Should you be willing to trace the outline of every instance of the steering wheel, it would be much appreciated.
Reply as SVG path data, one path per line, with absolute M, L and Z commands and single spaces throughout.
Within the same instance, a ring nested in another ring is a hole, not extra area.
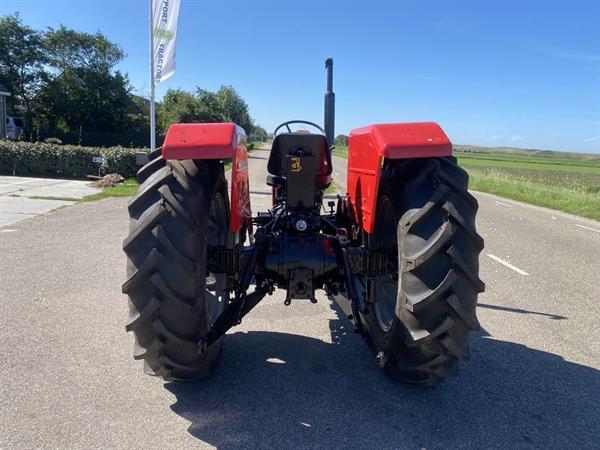
M 289 133 L 293 133 L 290 128 L 289 124 L 294 124 L 296 123 L 309 125 L 317 129 L 324 135 L 326 135 L 325 131 L 318 125 L 312 122 L 303 120 L 291 120 L 280 124 L 275 130 L 273 134 L 274 136 L 278 134 L 277 133 L 282 127 L 286 127 L 286 128 Z

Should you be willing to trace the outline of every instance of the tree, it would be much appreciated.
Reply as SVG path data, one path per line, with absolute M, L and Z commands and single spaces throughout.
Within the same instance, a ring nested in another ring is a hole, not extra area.
M 149 116 L 150 104 L 149 100 L 143 97 L 130 93 L 129 96 L 131 103 L 128 112 L 129 124 L 135 129 L 145 134 L 149 138 L 150 131 Z
M 189 123 L 200 122 L 199 106 L 197 98 L 191 93 L 178 89 L 169 89 L 164 96 L 160 105 L 157 109 L 157 121 L 159 133 L 165 134 L 170 125 L 174 123 Z
M 114 74 L 104 71 L 97 72 L 89 70 L 68 70 L 56 77 L 43 88 L 35 102 L 39 125 L 46 129 L 58 129 L 64 132 L 76 131 L 81 128 L 86 131 L 117 132 L 125 130 L 130 126 L 128 114 L 132 104 L 129 94 L 130 87 L 127 77 L 119 72 Z
M 232 86 L 222 86 L 216 93 L 221 109 L 226 121 L 235 123 L 244 128 L 246 134 L 251 134 L 253 130 L 253 122 L 249 112 L 248 105 Z
M 130 97 L 131 88 L 127 76 L 117 71 L 113 73 L 112 68 L 125 56 L 122 50 L 117 44 L 110 42 L 100 31 L 93 34 L 68 29 L 62 25 L 57 29 L 49 28 L 44 37 L 43 43 L 47 53 L 47 64 L 53 71 L 53 77 L 41 91 L 35 103 L 39 125 L 47 129 L 58 129 L 64 132 L 75 131 L 82 129 L 86 131 L 113 132 L 125 131 L 131 126 L 129 112 L 134 105 Z
M 10 100 L 13 114 L 16 114 L 16 103 L 20 101 L 25 110 L 25 122 L 27 131 L 31 130 L 32 120 L 32 102 L 44 84 L 48 80 L 48 76 L 44 69 L 44 65 L 47 61 L 43 46 L 43 34 L 23 24 L 18 14 L 0 17 L 0 79 L 11 91 L 13 96 Z
M 342 146 L 348 146 L 348 141 L 349 137 L 346 135 L 341 134 L 335 137 L 335 145 Z
M 247 134 L 251 134 L 254 128 L 252 119 L 249 113 L 247 104 L 232 86 L 222 86 L 216 93 L 197 87 L 195 95 L 180 89 L 169 89 L 163 98 L 157 114 L 158 118 L 159 131 L 165 133 L 170 125 L 174 123 L 199 123 L 232 122 L 237 124 L 244 128 Z
M 198 103 L 198 122 L 224 122 L 228 121 L 226 112 L 221 98 L 215 93 L 198 88 L 196 88 L 196 96 Z
M 254 128 L 253 135 L 255 140 L 260 141 L 266 141 L 267 139 L 268 134 L 266 130 L 259 125 L 255 125 Z
M 71 30 L 62 25 L 57 29 L 49 28 L 44 37 L 44 46 L 48 53 L 48 64 L 59 71 L 80 70 L 87 70 L 97 73 L 103 73 L 110 72 L 114 66 L 124 58 L 124 53 L 118 44 L 111 42 L 99 31 L 93 34 Z

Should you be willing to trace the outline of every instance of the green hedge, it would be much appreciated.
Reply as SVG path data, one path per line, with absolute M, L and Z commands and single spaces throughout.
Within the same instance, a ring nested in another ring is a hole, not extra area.
M 85 178 L 87 174 L 98 174 L 98 166 L 91 162 L 92 155 L 102 154 L 101 174 L 117 173 L 126 178 L 134 177 L 137 170 L 135 162 L 135 153 L 148 150 L 122 147 L 112 147 L 108 148 L 96 147 L 87 147 L 72 145 L 62 145 L 42 143 L 16 142 L 4 140 L 0 140 L 0 174 L 5 174 L 21 176 L 33 176 L 71 178 Z
M 61 140 L 63 144 L 80 145 L 84 146 L 101 147 L 126 146 L 129 147 L 149 147 L 149 128 L 140 130 L 136 129 L 131 129 L 120 133 L 102 132 L 84 131 L 80 133 L 75 131 L 71 132 L 64 132 L 60 130 L 48 130 L 44 129 L 34 130 L 32 134 L 39 141 L 44 141 L 48 138 L 57 138 Z M 156 141 L 157 147 L 161 145 L 164 137 L 160 135 L 156 135 Z

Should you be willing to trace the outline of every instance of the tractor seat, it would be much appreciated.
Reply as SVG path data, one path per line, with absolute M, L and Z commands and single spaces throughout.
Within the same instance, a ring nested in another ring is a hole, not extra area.
M 268 173 L 266 183 L 271 186 L 284 186 L 286 181 L 285 173 L 286 163 L 286 156 L 300 148 L 302 149 L 304 154 L 312 155 L 317 158 L 316 186 L 325 187 L 331 183 L 331 175 L 332 169 L 330 153 L 327 146 L 327 141 L 325 136 L 318 134 L 309 134 L 283 133 L 276 136 L 273 142 L 267 166 Z

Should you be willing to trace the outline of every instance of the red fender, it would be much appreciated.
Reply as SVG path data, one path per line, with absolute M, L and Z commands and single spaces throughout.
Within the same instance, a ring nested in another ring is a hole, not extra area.
M 192 124 L 175 124 L 170 126 L 164 141 L 162 149 L 162 155 L 164 159 L 184 160 L 189 159 L 232 159 L 230 231 L 235 232 L 240 230 L 241 226 L 245 223 L 249 234 L 252 235 L 252 216 L 249 191 L 248 164 L 248 157 L 246 145 L 246 135 L 242 128 L 232 123 L 194 123 Z
M 371 233 L 373 229 L 381 168 L 385 159 L 403 159 L 450 156 L 452 152 L 452 144 L 439 125 L 432 122 L 422 123 L 384 124 L 372 125 L 352 130 L 349 137 L 347 191 L 357 222 L 367 233 Z

